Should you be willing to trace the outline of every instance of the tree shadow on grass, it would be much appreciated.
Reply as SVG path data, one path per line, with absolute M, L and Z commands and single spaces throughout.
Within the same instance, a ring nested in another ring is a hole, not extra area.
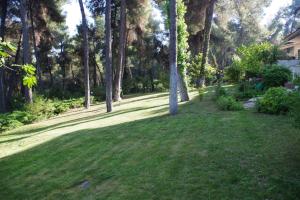
M 0 195 L 6 199 L 43 199 L 83 199 L 87 197 L 93 199 L 174 199 L 179 196 L 185 199 L 198 199 L 210 193 L 212 199 L 241 199 L 246 196 L 250 199 L 264 199 L 260 197 L 271 199 L 296 199 L 299 192 L 295 189 L 300 185 L 296 182 L 286 182 L 282 180 L 296 180 L 299 175 L 297 165 L 289 166 L 290 159 L 296 161 L 299 157 L 297 152 L 282 148 L 283 152 L 278 152 L 278 156 L 289 155 L 276 160 L 269 156 L 274 154 L 274 150 L 278 149 L 276 145 L 266 153 L 266 146 L 275 140 L 278 135 L 271 141 L 262 140 L 260 145 L 250 150 L 251 142 L 241 138 L 249 133 L 243 133 L 244 127 L 236 127 L 238 130 L 224 130 L 222 126 L 217 126 L 218 121 L 212 124 L 205 126 L 208 130 L 198 133 L 201 128 L 198 124 L 204 120 L 211 121 L 217 118 L 206 115 L 207 110 L 199 109 L 206 104 L 196 100 L 191 103 L 180 105 L 180 113 L 175 116 L 164 115 L 101 128 L 81 130 L 62 136 L 23 152 L 0 159 Z M 198 113 L 199 120 L 191 121 L 186 117 L 185 109 Z M 267 133 L 272 135 L 272 127 L 267 127 Z M 199 127 L 185 132 L 190 126 Z M 293 142 L 293 146 L 299 146 L 299 142 Z M 266 187 L 272 187 L 272 192 L 268 191 Z M 220 130 L 228 134 L 220 135 Z M 240 135 L 232 134 L 232 131 L 236 131 Z M 254 132 L 253 134 L 261 135 L 261 132 Z M 165 107 L 160 111 L 166 111 Z M 258 173 L 263 177 L 258 177 Z
M 142 107 L 126 109 L 109 113 L 102 113 L 86 117 L 76 119 L 54 124 L 49 126 L 44 127 L 26 131 L 21 131 L 9 134 L 4 135 L 1 137 L 6 136 L 11 136 L 30 135 L 28 136 L 10 139 L 8 140 L 0 141 L 0 143 L 12 142 L 24 139 L 29 137 L 58 129 L 74 126 L 84 123 L 87 123 L 116 116 L 130 113 L 135 112 L 163 107 L 169 105 L 167 104 L 161 104 L 163 105 L 154 106 Z

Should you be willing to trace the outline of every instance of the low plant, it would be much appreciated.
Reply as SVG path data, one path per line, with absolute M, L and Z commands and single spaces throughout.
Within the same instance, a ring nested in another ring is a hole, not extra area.
M 220 109 L 226 111 L 237 111 L 242 110 L 244 109 L 242 103 L 238 102 L 234 97 L 230 96 L 222 96 L 217 99 L 217 104 L 219 108 Z
M 277 87 L 284 86 L 284 84 L 290 80 L 292 76 L 292 74 L 290 70 L 286 68 L 280 66 L 274 65 L 276 66 L 269 66 L 264 69 L 262 76 L 263 74 L 263 81 L 266 88 Z
M 219 97 L 223 96 L 226 96 L 227 94 L 227 93 L 224 87 L 221 86 L 223 85 L 218 84 L 215 89 L 215 93 L 214 98 L 216 101 Z
M 293 93 L 288 92 L 285 88 L 281 87 L 276 87 L 278 88 L 270 88 L 262 97 L 258 102 L 257 100 L 257 108 L 258 112 L 270 114 L 285 114 L 289 112 L 290 111 L 294 101 L 295 101 L 295 97 L 294 97 Z
M 16 105 L 19 109 L 18 111 L 14 111 L 10 113 L 2 114 L 0 116 L 0 132 L 2 132 L 16 128 L 26 124 L 29 124 L 42 119 L 46 119 L 50 117 L 54 116 L 67 111 L 70 109 L 81 107 L 83 106 L 83 98 L 64 100 L 58 100 L 60 99 L 51 100 L 39 95 L 35 95 L 34 102 L 31 104 L 26 104 L 22 106 L 19 103 L 23 100 L 16 100 Z

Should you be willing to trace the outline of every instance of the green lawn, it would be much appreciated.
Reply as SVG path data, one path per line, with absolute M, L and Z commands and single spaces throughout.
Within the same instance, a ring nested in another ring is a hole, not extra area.
M 167 94 L 156 94 L 129 98 L 116 107 L 115 113 L 108 114 L 104 113 L 104 105 L 94 106 L 91 111 L 78 110 L 50 120 L 18 129 L 0 136 L 0 200 L 19 199 L 125 199 L 131 200 L 164 199 L 244 200 L 293 200 L 300 199 L 300 130 L 292 127 L 288 117 L 258 114 L 253 111 L 225 112 L 217 110 L 215 103 L 211 101 L 209 95 L 201 103 L 196 97 L 189 103 L 180 105 L 180 113 L 174 117 L 167 116 L 167 108 L 168 98 Z

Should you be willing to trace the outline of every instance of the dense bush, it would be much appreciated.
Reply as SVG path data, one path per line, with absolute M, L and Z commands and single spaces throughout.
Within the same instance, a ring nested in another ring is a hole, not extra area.
M 65 112 L 70 109 L 74 108 L 83 107 L 83 100 L 80 98 L 77 99 L 63 100 L 54 99 L 56 100 L 50 100 L 41 96 L 35 95 L 33 104 L 26 104 L 21 107 L 21 103 L 23 103 L 23 99 L 15 100 L 15 107 L 19 107 L 19 111 L 13 111 L 12 113 L 0 114 L 0 132 L 6 131 L 27 124 L 43 119 L 45 119 L 59 114 Z
M 300 86 L 300 77 L 296 77 L 293 81 L 293 84 L 297 86 Z
M 227 94 L 226 90 L 225 89 L 225 88 L 220 85 L 217 85 L 215 89 L 215 94 L 214 98 L 216 101 L 219 97 L 223 96 L 226 96 Z
M 269 43 L 263 43 L 259 44 L 254 44 L 247 46 L 241 46 L 237 51 L 237 55 L 233 59 L 233 64 L 225 70 L 225 78 L 229 81 L 235 82 L 239 82 L 243 77 L 248 78 L 259 77 L 266 65 L 271 65 L 275 64 L 282 54 L 278 47 L 273 45 Z
M 271 114 L 284 114 L 288 113 L 291 109 L 294 103 L 295 99 L 295 95 L 292 95 L 294 94 L 287 91 L 287 90 L 281 87 L 276 87 L 278 88 L 270 88 L 262 97 L 257 103 L 257 109 L 259 112 Z
M 233 64 L 233 65 L 225 69 L 225 80 L 226 80 L 230 82 L 236 83 L 240 81 L 244 73 L 243 69 L 238 65 L 237 64 Z
M 292 75 L 291 71 L 289 69 L 274 65 L 276 66 L 270 66 L 265 68 L 263 72 L 263 76 L 264 84 L 266 88 L 277 87 L 284 86 L 284 84 L 290 80 Z
M 242 110 L 244 109 L 242 103 L 238 102 L 234 97 L 230 96 L 222 96 L 217 99 L 217 104 L 219 108 L 219 109 L 227 111 L 237 111 Z

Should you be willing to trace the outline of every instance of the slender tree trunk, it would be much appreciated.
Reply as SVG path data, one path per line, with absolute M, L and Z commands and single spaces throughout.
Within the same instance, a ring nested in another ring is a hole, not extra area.
M 106 64 L 105 62 L 106 68 L 105 72 L 106 88 L 106 100 L 107 112 L 111 112 L 112 110 L 112 42 L 111 23 L 111 0 L 107 0 L 106 3 L 105 23 L 106 37 L 106 42 L 105 40 L 106 46 Z
M 211 0 L 210 4 L 206 11 L 205 27 L 204 32 L 204 42 L 202 52 L 203 55 L 201 64 L 200 73 L 200 77 L 198 82 L 198 86 L 200 87 L 204 87 L 205 85 L 205 66 L 207 62 L 208 56 L 209 46 L 210 38 L 212 23 L 213 16 L 214 10 L 214 6 L 217 0 Z
M 82 0 L 79 0 L 79 3 L 81 11 L 82 16 L 83 34 L 84 58 L 84 62 L 85 80 L 85 108 L 88 109 L 90 108 L 90 89 L 89 70 L 89 54 L 88 35 L 88 29 L 86 17 Z
M 33 1 L 31 0 L 30 3 L 30 18 L 31 22 L 32 36 L 33 45 L 34 49 L 34 53 L 36 60 L 36 65 L 38 80 L 40 86 L 42 86 L 42 81 L 40 65 L 39 51 L 37 47 L 36 41 L 35 30 L 33 16 L 33 11 L 32 7 Z
M 23 44 L 23 64 L 30 64 L 30 49 L 29 38 L 29 34 L 27 21 L 27 5 L 27 0 L 20 0 L 21 19 L 22 23 Z M 32 93 L 32 88 L 25 87 L 25 96 L 26 100 L 28 103 L 32 103 L 33 102 Z
M 6 102 L 5 92 L 4 79 L 4 69 L 2 68 L 0 68 L 0 113 L 6 112 L 7 111 Z M 0 35 L 2 41 L 4 41 L 5 34 L 5 30 L 6 28 L 5 23 L 7 15 L 7 0 L 3 0 L 1 20 Z
M 170 114 L 173 115 L 177 114 L 178 110 L 178 106 L 177 87 L 177 9 L 176 0 L 170 0 L 170 44 L 169 51 L 170 75 L 170 96 L 169 101 L 170 99 L 169 108 Z
M 119 47 L 119 57 L 117 62 L 117 66 L 115 79 L 114 88 L 114 96 L 113 94 L 114 101 L 120 101 L 121 99 L 121 93 L 122 87 L 121 89 L 122 70 L 124 61 L 124 57 L 126 41 L 126 0 L 121 0 L 121 5 L 120 24 L 120 28 Z

